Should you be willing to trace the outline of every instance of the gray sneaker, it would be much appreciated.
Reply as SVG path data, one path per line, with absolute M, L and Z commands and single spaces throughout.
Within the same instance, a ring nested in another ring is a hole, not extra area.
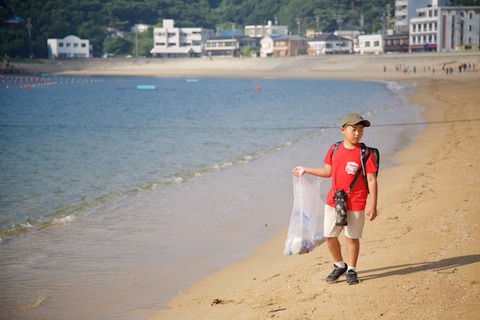
M 346 280 L 348 285 L 352 285 L 360 283 L 359 282 L 356 272 L 352 270 L 348 270 L 347 274 L 346 275 Z
M 330 283 L 338 281 L 336 280 L 347 271 L 347 266 L 346 266 L 343 268 L 341 268 L 337 266 L 334 264 L 334 270 L 327 276 L 326 281 Z

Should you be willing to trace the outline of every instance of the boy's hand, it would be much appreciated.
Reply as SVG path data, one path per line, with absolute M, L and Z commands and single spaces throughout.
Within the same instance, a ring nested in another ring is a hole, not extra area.
M 292 174 L 298 177 L 302 176 L 305 172 L 305 169 L 303 167 L 299 166 L 295 167 L 292 171 Z
M 371 208 L 367 211 L 368 218 L 369 216 L 369 221 L 374 221 L 377 216 L 377 208 L 375 207 Z

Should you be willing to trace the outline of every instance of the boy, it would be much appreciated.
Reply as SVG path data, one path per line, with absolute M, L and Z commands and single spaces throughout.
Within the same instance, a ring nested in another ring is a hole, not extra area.
M 341 119 L 341 131 L 345 139 L 340 143 L 333 154 L 334 144 L 329 148 L 324 159 L 325 167 L 317 168 L 311 168 L 298 166 L 293 169 L 292 174 L 299 177 L 305 173 L 325 178 L 332 177 L 332 184 L 326 199 L 324 223 L 324 234 L 328 248 L 334 261 L 334 269 L 326 279 L 328 283 L 336 282 L 338 278 L 346 272 L 347 283 L 351 285 L 359 283 L 356 271 L 356 266 L 359 254 L 360 244 L 359 239 L 361 238 L 366 214 L 371 222 L 377 215 L 377 183 L 376 174 L 377 168 L 373 154 L 369 154 L 364 169 L 361 160 L 361 141 L 365 127 L 370 127 L 370 122 L 356 113 L 348 113 Z M 347 220 L 347 226 L 337 225 L 334 195 L 340 189 L 346 190 L 347 198 L 346 202 Z M 338 237 L 343 229 L 348 253 L 347 265 L 342 259 L 341 247 Z M 351 189 L 349 188 L 358 170 L 365 170 L 367 178 L 365 182 L 360 171 Z M 365 211 L 368 194 L 370 194 L 369 207 Z M 367 156 L 370 151 L 366 150 Z

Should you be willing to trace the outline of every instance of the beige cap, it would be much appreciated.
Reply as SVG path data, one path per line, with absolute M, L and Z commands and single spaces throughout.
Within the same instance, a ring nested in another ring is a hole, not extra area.
M 365 119 L 360 115 L 355 113 L 349 113 L 345 115 L 344 115 L 341 121 L 341 127 L 343 127 L 346 125 L 356 125 L 361 123 L 365 126 L 363 127 L 368 127 L 371 125 L 369 121 Z

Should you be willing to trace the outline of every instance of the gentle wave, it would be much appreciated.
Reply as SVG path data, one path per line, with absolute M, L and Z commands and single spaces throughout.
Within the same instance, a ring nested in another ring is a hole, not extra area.
M 237 156 L 232 159 L 209 165 L 202 166 L 189 171 L 174 173 L 170 177 L 163 180 L 150 181 L 140 186 L 135 186 L 123 192 L 116 192 L 104 195 L 91 200 L 84 200 L 74 205 L 69 206 L 63 205 L 47 215 L 50 220 L 43 221 L 39 221 L 32 219 L 27 223 L 14 224 L 6 227 L 0 231 L 0 243 L 5 238 L 54 226 L 63 225 L 75 222 L 79 216 L 91 211 L 99 206 L 99 205 L 114 201 L 127 196 L 158 189 L 164 187 L 186 182 L 190 180 L 199 178 L 207 174 L 220 170 L 225 170 L 237 165 L 245 165 L 252 161 L 260 155 L 266 155 L 279 152 L 286 147 L 291 147 L 293 143 L 298 143 L 319 134 L 323 133 L 325 129 L 318 129 L 307 133 L 292 141 L 288 141 L 280 145 L 258 151 L 245 155 L 241 155 Z

